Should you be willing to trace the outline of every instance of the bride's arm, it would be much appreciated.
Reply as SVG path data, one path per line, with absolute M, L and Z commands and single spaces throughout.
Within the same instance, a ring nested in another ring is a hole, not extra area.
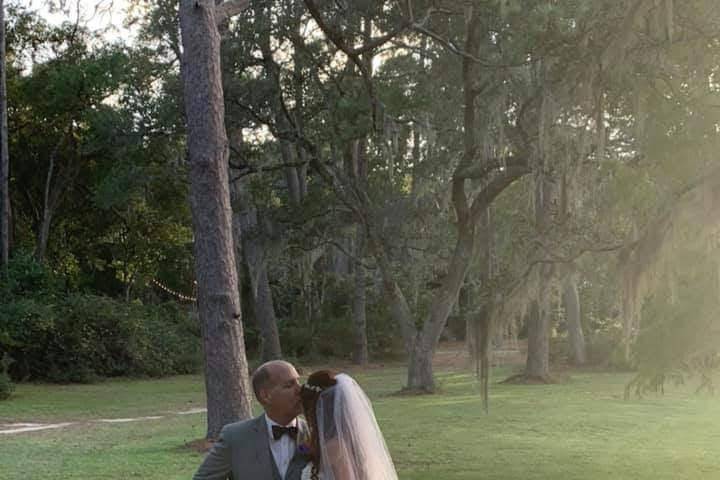
M 351 462 L 347 451 L 336 438 L 328 440 L 325 446 L 326 450 L 326 457 L 329 461 L 330 465 L 325 466 L 332 472 L 332 480 L 361 480 L 353 470 L 353 466 Z

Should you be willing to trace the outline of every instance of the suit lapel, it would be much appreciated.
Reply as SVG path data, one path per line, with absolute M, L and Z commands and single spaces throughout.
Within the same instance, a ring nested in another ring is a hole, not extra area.
M 272 476 L 273 480 L 283 480 L 279 473 L 278 469 L 271 452 L 266 418 L 264 414 L 256 418 L 254 428 L 256 437 L 255 448 L 255 458 L 260 470 L 264 472 L 272 472 Z M 306 422 L 298 418 L 298 439 L 294 455 L 290 462 L 285 476 L 285 480 L 299 480 L 302 470 L 308 462 L 305 455 L 298 452 L 297 445 L 309 436 L 309 431 Z
M 255 458 L 260 471 L 265 472 L 272 472 L 272 476 L 273 480 L 281 480 L 279 473 L 271 452 L 266 418 L 264 414 L 256 418 L 255 424 L 253 428 L 255 431 Z
M 302 471 L 307 464 L 307 459 L 305 455 L 296 452 L 289 465 L 286 473 L 285 480 L 299 480 L 301 476 Z
M 307 459 L 305 454 L 299 452 L 299 448 L 300 443 L 306 441 L 309 436 L 309 433 L 306 422 L 298 418 L 298 435 L 295 452 L 290 462 L 286 473 L 285 480 L 299 480 L 302 472 L 307 463 Z

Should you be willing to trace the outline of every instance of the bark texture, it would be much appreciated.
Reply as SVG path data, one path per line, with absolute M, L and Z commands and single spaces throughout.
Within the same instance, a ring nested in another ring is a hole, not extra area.
M 536 379 L 541 380 L 546 380 L 549 376 L 549 316 L 538 300 L 534 300 L 531 304 L 529 309 L 527 318 L 528 336 L 528 351 L 525 374 L 528 380 Z
M 572 362 L 577 365 L 583 365 L 586 361 L 586 348 L 581 319 L 581 313 L 580 302 L 577 285 L 577 277 L 573 273 L 565 277 L 563 281 L 563 302 L 566 316 L 567 326 L 572 358 Z
M 554 265 L 541 264 L 535 268 L 536 282 L 535 297 L 530 306 L 528 317 L 528 350 L 525 375 L 529 381 L 540 379 L 544 381 L 550 378 L 549 347 L 551 319 L 550 302 L 551 286 L 555 273 Z M 536 173 L 534 198 L 536 231 L 541 235 L 550 227 L 553 186 L 551 180 L 542 173 Z
M 251 414 L 247 361 L 245 351 L 232 228 L 232 214 L 230 204 L 228 164 L 228 143 L 224 120 L 224 102 L 221 78 L 220 41 L 215 13 L 215 3 L 211 0 L 180 0 L 180 22 L 183 51 L 182 71 L 188 134 L 188 158 L 190 166 L 190 196 L 194 233 L 195 268 L 198 286 L 198 310 L 204 344 L 208 420 L 207 439 L 216 438 L 224 425 L 242 419 L 249 418 Z

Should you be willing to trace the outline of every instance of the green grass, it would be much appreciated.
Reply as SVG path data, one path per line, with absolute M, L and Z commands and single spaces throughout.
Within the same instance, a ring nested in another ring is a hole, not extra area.
M 628 375 L 574 373 L 567 384 L 545 386 L 491 385 L 491 414 L 483 413 L 476 383 L 469 374 L 448 372 L 438 375 L 442 391 L 439 395 L 405 397 L 392 395 L 403 382 L 404 372 L 399 367 L 366 371 L 355 376 L 370 394 L 401 479 L 425 480 L 496 479 L 605 479 L 672 480 L 720 479 L 720 400 L 706 394 L 694 395 L 689 388 L 668 388 L 665 395 L 625 401 L 621 398 Z M 204 436 L 205 415 L 196 414 L 140 423 L 106 425 L 86 423 L 59 430 L 0 437 L 0 479 L 189 479 L 202 458 L 184 447 L 184 443 Z M 59 420 L 155 414 L 199 406 L 204 395 L 201 377 L 189 376 L 156 381 L 113 381 L 91 386 L 53 386 L 19 385 L 16 396 L 7 402 L 0 402 L 0 421 Z
M 105 417 L 110 418 L 159 414 L 169 411 L 181 411 L 205 406 L 205 396 L 203 379 L 198 376 L 180 376 L 153 380 L 115 380 L 89 385 L 59 385 L 19 384 L 10 402 L 0 402 L 0 421 L 39 421 L 91 419 Z

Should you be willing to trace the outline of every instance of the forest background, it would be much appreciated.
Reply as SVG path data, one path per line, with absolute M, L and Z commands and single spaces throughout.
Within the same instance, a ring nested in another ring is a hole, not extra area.
M 227 422 L 249 414 L 246 364 L 279 357 L 307 362 L 347 360 L 359 364 L 395 358 L 406 364 L 405 389 L 432 393 L 436 388 L 432 361 L 440 340 L 465 340 L 487 398 L 489 369 L 495 350 L 527 340 L 526 367 L 512 381 L 554 382 L 554 370 L 568 364 L 630 370 L 626 394 L 664 387 L 668 379 L 698 378 L 700 387 L 710 389 L 718 360 L 718 210 L 720 178 L 716 156 L 720 135 L 718 67 L 720 6 L 709 0 L 494 1 L 224 2 L 135 1 L 109 17 L 123 28 L 102 30 L 89 19 L 117 6 L 103 1 L 90 8 L 75 2 L 5 3 L 4 91 L 7 119 L 3 144 L 0 309 L 0 395 L 9 397 L 16 382 L 92 382 L 112 376 L 161 376 L 206 370 L 209 439 Z M 215 230 L 231 240 L 227 251 L 197 241 L 215 211 L 229 219 Z M 215 88 L 207 97 L 189 86 L 216 57 Z M 204 18 L 213 35 L 189 36 Z M 211 170 L 222 182 L 194 187 Z M 211 270 L 216 259 L 223 262 L 228 282 Z M 216 188 L 223 205 L 202 200 Z M 215 154 L 206 169 L 196 152 Z M 199 127 L 213 129 L 207 138 L 193 136 Z M 209 111 L 222 119 L 214 124 L 202 119 Z M 229 364 L 245 374 L 227 375 Z

